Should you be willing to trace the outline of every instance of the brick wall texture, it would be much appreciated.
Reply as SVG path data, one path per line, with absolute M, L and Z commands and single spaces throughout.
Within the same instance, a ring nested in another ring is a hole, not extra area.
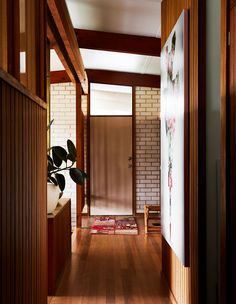
M 136 211 L 142 214 L 144 204 L 160 204 L 160 90 L 158 89 L 143 87 L 136 87 L 136 108 L 135 112 L 136 116 Z M 66 83 L 62 84 L 51 84 L 51 119 L 55 119 L 51 129 L 51 145 L 60 145 L 66 148 L 66 140 L 71 139 L 75 144 L 76 140 L 76 109 L 75 88 L 72 83 Z M 70 197 L 72 202 L 72 224 L 75 225 L 76 213 L 76 187 L 74 183 L 66 173 L 66 188 L 64 192 L 64 197 Z M 82 99 L 82 109 L 85 116 L 85 144 L 86 142 L 87 99 L 85 95 Z M 85 151 L 86 153 L 86 144 Z
M 136 163 L 136 210 L 138 213 L 143 211 L 144 204 L 160 204 L 160 90 L 155 88 L 141 87 L 137 87 L 136 90 Z
M 59 145 L 66 148 L 66 143 L 67 139 L 71 139 L 75 145 L 76 141 L 76 97 L 75 86 L 71 83 L 65 83 L 61 84 L 51 84 L 51 119 L 55 119 L 51 127 L 51 146 Z M 65 174 L 63 173 L 66 179 L 66 186 L 64 192 L 63 197 L 71 197 L 71 203 L 72 225 L 75 226 L 76 224 L 76 185 L 70 178 L 68 173 Z

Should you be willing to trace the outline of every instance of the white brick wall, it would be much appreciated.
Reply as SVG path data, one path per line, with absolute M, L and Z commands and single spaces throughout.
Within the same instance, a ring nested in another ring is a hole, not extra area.
M 67 139 L 71 139 L 75 145 L 76 141 L 76 95 L 75 86 L 71 83 L 66 83 L 62 84 L 51 84 L 51 119 L 54 119 L 54 122 L 51 127 L 51 146 L 59 145 L 66 148 Z M 75 226 L 76 220 L 76 185 L 70 178 L 68 173 L 65 174 L 66 181 L 66 185 L 63 196 L 71 198 L 72 221 L 72 225 Z
M 160 204 L 160 91 L 159 89 L 143 87 L 137 87 L 136 90 L 136 212 L 143 212 L 143 208 L 144 204 Z

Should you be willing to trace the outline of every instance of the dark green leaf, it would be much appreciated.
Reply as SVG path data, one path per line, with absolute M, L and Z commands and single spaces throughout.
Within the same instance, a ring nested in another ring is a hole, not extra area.
M 63 147 L 59 146 L 54 146 L 53 148 L 52 146 L 52 150 L 53 154 L 54 154 L 58 156 L 57 157 L 64 161 L 68 160 L 67 159 L 67 152 Z M 54 155 L 53 155 L 53 159 L 54 159 Z
M 68 139 L 67 141 L 67 145 L 69 153 L 76 161 L 76 154 L 77 156 L 76 149 L 76 148 L 74 144 L 71 140 Z
M 56 179 L 58 183 L 60 189 L 62 192 L 65 188 L 65 179 L 64 175 L 60 174 L 55 174 Z
M 57 180 L 53 177 L 52 176 L 48 176 L 48 178 L 52 184 L 53 183 L 56 187 L 58 184 Z
M 51 172 L 54 168 L 54 167 L 51 162 L 48 161 L 48 165 L 47 169 L 48 167 L 48 172 Z
M 85 179 L 89 178 L 88 177 L 88 175 L 83 171 L 81 171 L 84 178 Z
M 81 170 L 77 168 L 71 168 L 69 171 L 70 176 L 73 181 L 78 184 L 82 185 L 84 182 L 84 178 Z
M 53 161 L 50 155 L 47 155 L 48 162 L 52 165 L 53 165 Z
M 74 163 L 76 160 L 76 159 L 73 155 L 69 154 L 67 155 L 67 159 Z

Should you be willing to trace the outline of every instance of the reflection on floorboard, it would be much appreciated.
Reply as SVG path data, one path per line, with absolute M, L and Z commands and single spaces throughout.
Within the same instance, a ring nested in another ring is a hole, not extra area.
M 139 236 L 107 235 L 91 235 L 88 228 L 79 229 L 74 232 L 72 238 L 72 254 L 67 264 L 64 272 L 62 276 L 55 297 L 47 299 L 49 304 L 91 304 L 95 303 L 100 304 L 152 304 L 170 304 L 168 289 L 161 275 L 161 238 L 160 234 L 151 234 L 145 237 L 142 218 L 138 218 L 139 232 Z M 83 225 L 85 227 L 90 226 L 85 217 Z

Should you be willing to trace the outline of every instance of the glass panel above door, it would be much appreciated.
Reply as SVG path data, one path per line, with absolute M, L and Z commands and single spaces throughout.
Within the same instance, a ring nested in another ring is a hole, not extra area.
M 90 115 L 93 116 L 132 116 L 132 87 L 126 86 L 115 85 L 101 84 L 91 84 L 90 91 Z

